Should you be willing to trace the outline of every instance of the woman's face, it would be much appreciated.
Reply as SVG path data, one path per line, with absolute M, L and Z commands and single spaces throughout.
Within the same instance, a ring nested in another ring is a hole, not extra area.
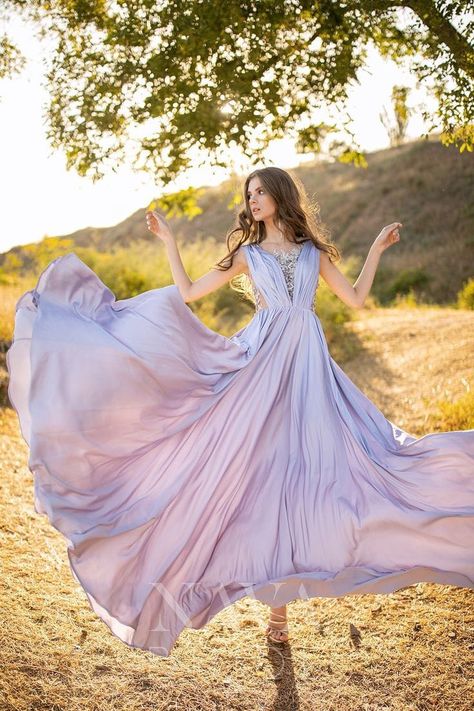
M 274 215 L 276 208 L 276 203 L 266 190 L 258 177 L 254 177 L 250 181 L 248 186 L 247 195 L 250 209 L 255 220 L 257 221 L 270 219 Z

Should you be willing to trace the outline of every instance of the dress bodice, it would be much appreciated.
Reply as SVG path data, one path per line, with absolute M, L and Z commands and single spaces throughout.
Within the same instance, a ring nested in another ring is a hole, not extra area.
M 282 249 L 277 249 L 265 250 L 274 255 L 279 263 L 284 277 L 291 301 L 293 298 L 294 285 L 296 266 L 302 246 L 302 243 L 288 250 Z M 255 308 L 257 312 L 259 310 L 263 307 L 260 293 L 252 279 L 251 280 L 252 290 L 255 302 Z
M 256 243 L 245 245 L 245 252 L 249 268 L 248 277 L 255 307 L 255 313 L 262 312 L 267 309 L 307 308 L 312 309 L 314 297 L 319 275 L 319 250 L 310 239 L 294 245 L 289 249 L 265 249 Z

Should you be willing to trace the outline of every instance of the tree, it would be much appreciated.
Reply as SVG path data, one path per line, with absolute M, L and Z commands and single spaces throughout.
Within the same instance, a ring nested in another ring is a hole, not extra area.
M 10 41 L 6 35 L 0 38 L 0 79 L 10 77 L 19 72 L 24 68 L 26 61 L 17 48 Z
M 350 131 L 350 120 L 345 109 L 347 92 L 366 63 L 368 46 L 375 46 L 382 55 L 400 63 L 408 60 L 415 77 L 435 93 L 438 103 L 430 129 L 442 128 L 442 141 L 472 150 L 474 143 L 474 103 L 473 0 L 345 0 L 341 2 L 298 0 L 257 0 L 217 3 L 213 0 L 29 0 L 4 0 L 4 8 L 20 11 L 37 22 L 42 37 L 54 38 L 55 48 L 46 68 L 50 100 L 47 110 L 47 135 L 53 147 L 64 149 L 69 167 L 96 180 L 133 153 L 134 168 L 153 171 L 157 179 L 167 184 L 189 165 L 210 160 L 216 165 L 225 165 L 227 146 L 239 147 L 244 155 L 259 159 L 271 139 L 294 134 L 303 151 L 319 151 L 332 133 L 343 133 L 327 147 L 340 160 L 363 164 L 364 158 Z M 314 118 L 320 106 L 337 107 L 342 116 L 331 124 Z
M 401 144 L 405 138 L 409 117 L 412 111 L 407 104 L 407 99 L 409 91 L 409 87 L 399 86 L 394 86 L 392 90 L 392 104 L 393 120 L 384 106 L 380 115 L 380 119 L 389 136 L 391 146 L 397 146 Z

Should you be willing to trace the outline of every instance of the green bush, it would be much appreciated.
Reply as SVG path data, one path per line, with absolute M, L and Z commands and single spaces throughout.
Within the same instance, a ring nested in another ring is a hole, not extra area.
M 464 285 L 462 289 L 458 292 L 457 299 L 457 304 L 458 308 L 465 309 L 474 310 L 474 278 L 470 278 Z
M 415 297 L 427 286 L 432 277 L 422 269 L 418 268 L 402 270 L 392 278 L 388 280 L 383 284 L 378 284 L 377 294 L 381 303 L 385 305 L 394 301 L 397 297 L 412 294 L 411 298 Z

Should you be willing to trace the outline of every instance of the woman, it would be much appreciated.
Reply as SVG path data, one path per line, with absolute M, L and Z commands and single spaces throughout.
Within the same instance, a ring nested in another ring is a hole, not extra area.
M 320 274 L 345 304 L 361 309 L 367 298 L 381 253 L 399 240 L 399 222 L 386 226 L 374 241 L 358 280 L 352 286 L 331 261 L 338 251 L 322 239 L 324 230 L 306 208 L 304 192 L 287 172 L 273 167 L 254 171 L 244 183 L 244 208 L 228 238 L 229 253 L 216 268 L 193 282 L 185 272 L 172 232 L 163 217 L 147 212 L 148 227 L 165 243 L 175 284 L 120 301 L 74 253 L 55 259 L 40 276 L 37 287 L 18 300 L 14 340 L 6 358 L 10 374 L 9 397 L 19 416 L 23 435 L 30 447 L 29 466 L 35 477 L 35 505 L 67 539 L 70 566 L 97 614 L 123 642 L 166 657 L 184 627 L 201 628 L 224 607 L 250 594 L 272 608 L 267 633 L 276 642 L 287 641 L 286 604 L 296 598 L 389 592 L 422 580 L 474 588 L 474 563 L 471 546 L 474 529 L 474 430 L 428 434 L 418 439 L 391 423 L 342 371 L 329 354 L 321 323 L 312 308 Z M 235 276 L 248 285 L 257 307 L 250 322 L 229 339 L 207 328 L 186 305 L 220 287 Z

